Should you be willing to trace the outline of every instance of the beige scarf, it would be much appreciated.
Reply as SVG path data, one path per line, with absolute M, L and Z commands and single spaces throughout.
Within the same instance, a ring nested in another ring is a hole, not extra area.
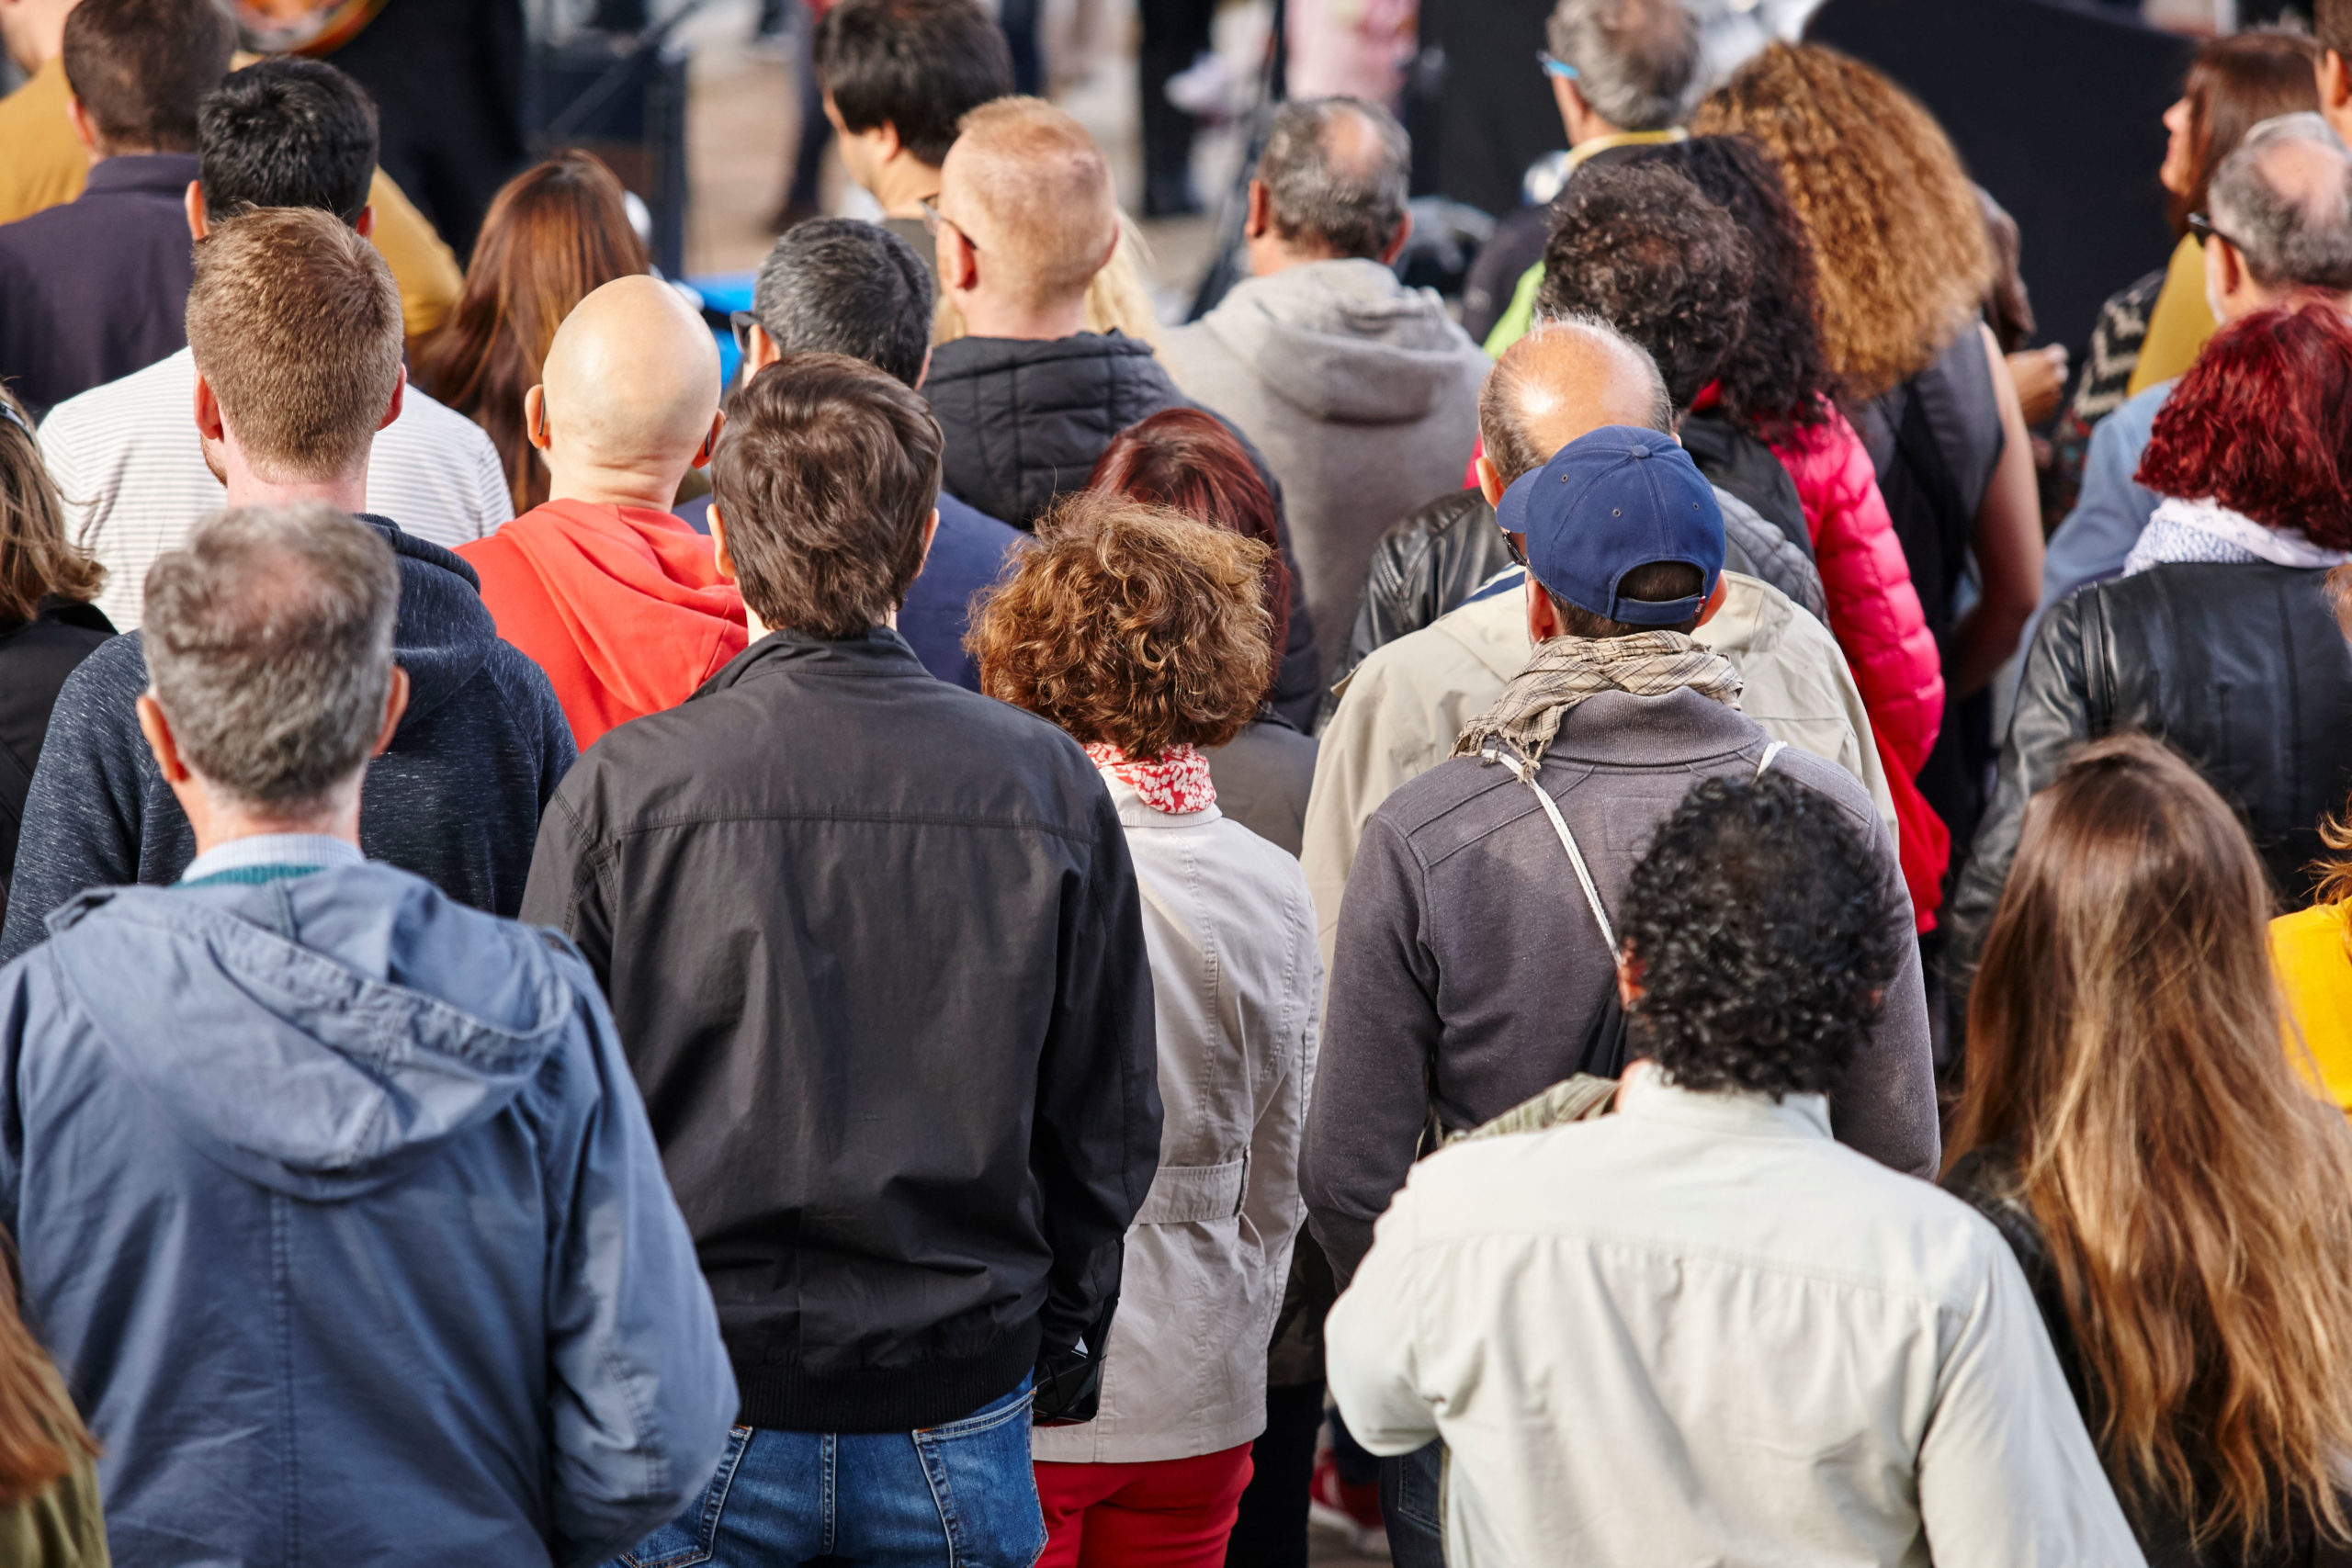
M 1498 740 L 1514 749 L 1524 762 L 1540 762 L 1567 712 L 1589 697 L 1612 690 L 1642 696 L 1664 695 L 1686 687 L 1736 710 L 1744 683 L 1732 661 L 1684 634 L 1658 629 L 1598 641 L 1565 636 L 1545 640 L 1487 712 L 1465 725 L 1451 755 L 1476 756 Z

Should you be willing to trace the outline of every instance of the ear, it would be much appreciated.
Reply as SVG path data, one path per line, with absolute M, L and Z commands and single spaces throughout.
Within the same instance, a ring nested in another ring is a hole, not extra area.
M 1727 584 L 1720 571 L 1715 585 L 1710 593 L 1698 617 L 1698 624 L 1703 626 L 1714 617 L 1727 599 Z
M 712 423 L 692 462 L 691 467 L 697 469 L 707 466 L 715 453 L 715 446 L 726 422 L 726 414 L 721 411 L 715 414 Z
M 1408 242 L 1413 231 L 1413 219 L 1408 209 L 1400 219 L 1395 232 L 1378 258 L 1383 265 L 1392 266 Z
M 934 543 L 940 522 L 940 512 L 934 506 L 924 526 L 922 547 L 922 563 L 927 564 L 928 557 Z M 920 575 L 921 563 L 917 573 Z
M 977 254 L 960 230 L 953 224 L 941 224 L 935 242 L 935 256 L 941 286 L 948 294 L 968 293 L 978 287 L 979 270 Z
M 749 351 L 741 378 L 748 379 L 749 376 L 782 358 L 782 350 L 761 324 L 754 322 L 751 327 Z
M 546 418 L 545 389 L 543 383 L 534 385 L 526 390 L 524 408 L 526 439 L 534 448 L 543 452 L 549 448 L 551 441 Z
M 1255 241 L 1268 234 L 1271 228 L 1271 202 L 1267 188 L 1261 181 L 1252 178 L 1249 183 L 1243 235 L 1245 240 Z
M 106 156 L 105 148 L 85 107 L 78 98 L 68 96 L 67 113 L 76 140 L 93 161 Z
M 200 243 L 208 237 L 209 226 L 206 204 L 202 193 L 200 181 L 190 181 L 184 195 L 184 209 L 192 242 Z
M 224 423 L 217 396 L 200 369 L 197 376 L 194 393 L 194 418 L 201 440 L 217 442 L 223 440 L 225 435 Z
M 1629 1010 L 1638 1004 L 1644 994 L 1642 983 L 1644 964 L 1629 951 L 1621 952 L 1616 962 L 1616 984 L 1621 1004 Z
M 178 750 L 167 716 L 152 693 L 144 693 L 137 698 L 135 706 L 139 727 L 167 784 L 175 786 L 184 785 L 192 780 L 192 774 Z
M 396 382 L 386 411 L 377 429 L 380 430 L 390 425 L 399 418 L 404 405 L 404 398 L 407 382 L 407 371 L 404 364 L 400 368 Z
M 904 145 L 893 121 L 887 119 L 865 133 L 870 140 L 877 165 L 887 164 L 904 151 Z
M 1540 644 L 1563 634 L 1556 608 L 1548 593 L 1529 571 L 1524 581 L 1527 599 L 1527 626 L 1532 643 Z
M 1490 461 L 1482 454 L 1474 460 L 1478 488 L 1490 506 L 1498 506 L 1506 488 Z
M 2352 99 L 2352 70 L 2340 51 L 2330 49 L 2324 51 L 2314 67 L 2317 94 L 2323 111 L 2336 111 Z
M 919 390 L 927 379 L 932 364 L 932 349 L 927 345 L 924 353 L 924 356 L 912 389 Z
M 725 526 L 719 505 L 715 497 L 707 513 L 713 546 L 715 565 L 721 575 L 732 582 L 740 581 L 728 547 Z
M 363 238 L 372 238 L 375 223 L 375 214 L 372 203 L 363 207 L 352 225 L 354 231 Z
M 396 664 L 392 669 L 383 723 L 369 752 L 371 758 L 382 755 L 390 746 L 404 716 L 411 695 L 411 680 L 405 669 Z

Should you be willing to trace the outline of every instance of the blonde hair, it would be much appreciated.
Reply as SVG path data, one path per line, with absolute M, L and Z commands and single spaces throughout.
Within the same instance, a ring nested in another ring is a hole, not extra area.
M 1158 347 L 1161 330 L 1147 280 L 1152 263 L 1152 253 L 1138 225 L 1123 210 L 1118 213 L 1119 239 L 1108 263 L 1089 281 L 1085 299 L 1085 332 L 1099 333 L 1116 332 Z M 967 335 L 967 326 L 953 299 L 942 289 L 935 307 L 932 340 L 934 346 Z
M 984 259 L 1010 259 L 1011 276 L 1000 276 L 1000 287 L 1032 306 L 1057 304 L 1080 294 L 1103 265 L 1119 231 L 1110 169 L 1095 140 L 1074 117 L 1040 98 L 1013 96 L 989 102 L 966 115 L 942 169 L 943 189 L 956 187 L 959 208 L 951 217 L 960 227 L 968 220 L 978 231 L 966 231 Z
M 1995 265 L 1976 190 L 1939 124 L 1920 104 L 1871 68 L 1821 46 L 1773 43 L 1702 102 L 1690 123 L 1694 134 L 1746 134 L 1759 142 L 1777 164 L 1812 244 L 1818 269 L 1824 349 L 1849 398 L 1867 400 L 1919 373 L 1968 325 L 1993 278 Z
M 2310 1090 L 2280 1046 L 2280 1006 L 2267 932 L 2273 900 L 2258 857 L 2229 806 L 2188 764 L 2147 737 L 2124 736 L 2084 747 L 2032 802 L 1970 1001 L 1965 1086 L 1947 1158 L 1996 1144 L 2013 1148 L 2018 1192 L 2045 1236 L 2086 1382 L 2086 1417 L 2121 1494 L 2161 1503 L 2187 1522 L 2197 1545 L 2232 1537 L 2249 1559 L 2309 1521 L 2340 1540 L 2352 1524 L 2339 1491 L 2352 1443 L 2352 1127 Z

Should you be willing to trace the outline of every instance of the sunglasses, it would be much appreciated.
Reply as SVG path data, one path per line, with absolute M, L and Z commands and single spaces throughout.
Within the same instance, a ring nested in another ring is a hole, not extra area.
M 1577 67 L 1558 59 L 1547 51 L 1538 51 L 1536 57 L 1543 71 L 1547 76 L 1564 80 L 1573 80 L 1578 78 L 1580 73 Z
M 753 312 L 747 310 L 736 310 L 729 313 L 729 321 L 732 336 L 740 353 L 747 361 L 751 355 L 750 330 L 756 322 L 757 319 Z
M 2243 252 L 2245 248 L 2241 243 L 2214 225 L 2207 214 L 2200 211 L 2188 214 L 2186 220 L 2188 229 L 2202 242 L 2220 240 Z
M 981 249 L 967 229 L 943 213 L 929 199 L 918 202 L 926 230 L 935 239 L 943 225 L 955 229 L 977 254 Z
M 28 438 L 33 438 L 35 434 L 33 428 L 24 414 L 20 413 L 12 402 L 0 399 L 0 419 L 22 431 Z

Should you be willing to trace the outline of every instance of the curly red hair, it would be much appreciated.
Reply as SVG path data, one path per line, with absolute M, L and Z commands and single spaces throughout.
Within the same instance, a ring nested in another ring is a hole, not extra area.
M 2224 327 L 2212 337 L 2158 412 L 2135 479 L 2162 496 L 2215 501 L 2272 529 L 2296 528 L 2324 548 L 2352 549 L 2352 425 L 2343 415 L 2352 404 L 2352 324 L 2334 307 L 2316 303 L 2261 311 Z
M 1181 745 L 1216 747 L 1230 740 L 1255 717 L 1276 663 L 1269 615 L 1258 584 L 1272 551 L 1256 540 L 1106 491 L 1086 491 L 1069 495 L 1039 522 L 1034 545 L 1018 553 L 1015 570 L 977 607 L 967 646 L 977 660 L 983 692 L 1056 722 L 1081 742 L 1114 744 L 1130 759 L 1157 759 Z

